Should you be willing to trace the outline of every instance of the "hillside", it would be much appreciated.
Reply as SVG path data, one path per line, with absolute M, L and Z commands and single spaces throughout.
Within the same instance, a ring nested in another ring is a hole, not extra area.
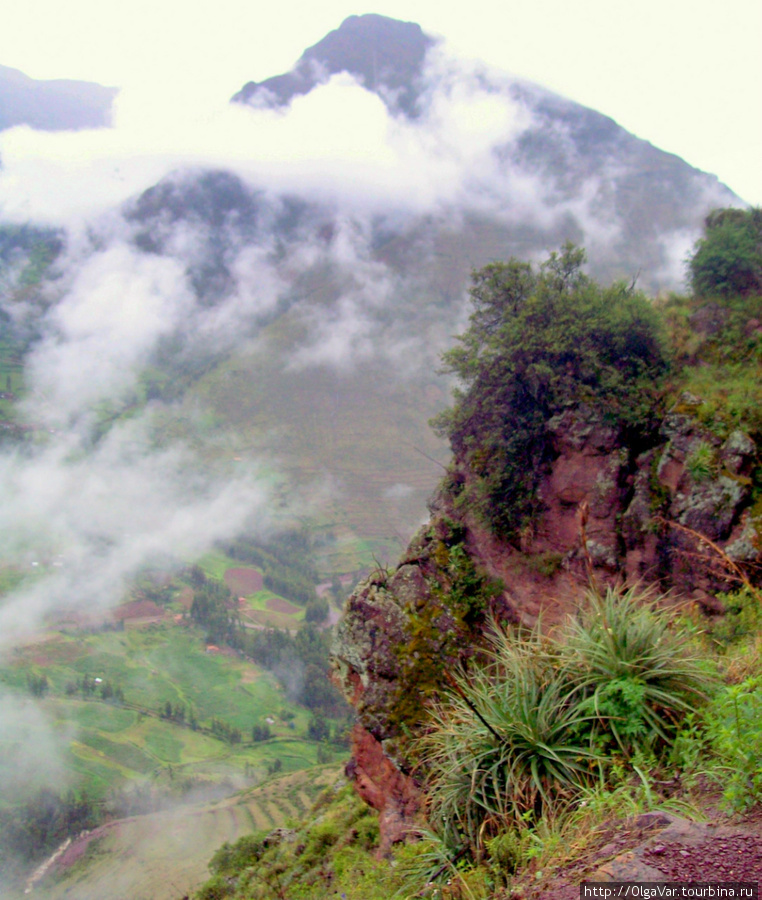
M 393 569 L 379 568 L 348 600 L 332 652 L 336 677 L 358 714 L 347 773 L 358 795 L 378 813 L 378 858 L 393 856 L 398 870 L 383 876 L 407 891 L 434 897 L 572 896 L 576 877 L 664 880 L 666 876 L 721 881 L 725 869 L 708 830 L 685 819 L 709 814 L 744 879 L 759 877 L 762 839 L 753 814 L 758 807 L 760 627 L 759 552 L 759 377 L 762 306 L 762 233 L 759 211 L 713 213 L 690 266 L 695 293 L 654 303 L 621 283 L 605 289 L 582 273 L 583 254 L 569 245 L 537 269 L 515 260 L 485 268 L 473 276 L 471 324 L 444 358 L 462 383 L 452 409 L 437 422 L 453 443 L 454 457 L 431 507 L 431 516 Z M 284 866 L 282 880 L 312 898 L 334 875 L 347 897 L 361 897 L 359 856 L 339 875 L 339 849 L 327 849 L 321 867 L 306 868 L 279 842 L 232 873 L 250 897 L 270 897 L 255 886 L 272 865 Z M 336 830 L 335 848 L 356 846 L 350 834 Z M 331 811 L 305 823 L 306 834 L 316 833 Z M 740 291 L 728 271 L 750 273 Z M 231 877 L 220 896 L 240 896 Z
M 206 875 L 206 860 L 222 841 L 234 842 L 253 828 L 280 828 L 296 816 L 304 815 L 321 791 L 336 779 L 335 769 L 324 766 L 271 779 L 258 787 L 240 792 L 229 798 L 211 803 L 199 802 L 176 809 L 113 821 L 73 841 L 33 887 L 34 896 L 50 900 L 70 896 L 75 892 L 79 900 L 102 897 L 105 884 L 113 896 L 174 900 L 196 888 Z
M 111 124 L 111 109 L 118 90 L 90 82 L 60 79 L 54 80 L 36 80 L 15 69 L 0 65 L 0 130 L 25 125 L 38 130 L 55 131 L 107 127 Z
M 276 121 L 262 104 L 279 107 L 277 121 L 288 122 L 301 103 L 331 110 L 335 91 L 374 116 L 392 167 L 364 175 L 350 166 L 295 178 L 233 166 L 210 170 L 184 165 L 107 216 L 89 223 L 82 238 L 58 228 L 56 262 L 32 268 L 40 296 L 30 290 L 29 231 L 8 226 L 3 240 L 3 330 L 30 353 L 23 429 L 116 442 L 128 423 L 152 445 L 189 453 L 214 481 L 228 482 L 231 467 L 275 486 L 300 512 L 306 509 L 335 548 L 327 551 L 321 569 L 346 575 L 396 557 L 420 522 L 420 511 L 437 482 L 447 449 L 425 425 L 445 401 L 449 382 L 436 372 L 438 354 L 462 325 L 469 272 L 497 258 L 536 258 L 568 239 L 586 246 L 594 277 L 633 279 L 651 291 L 680 287 L 684 255 L 709 208 L 741 202 L 711 176 L 627 133 L 611 120 L 517 77 L 444 57 L 440 46 L 417 26 L 379 16 L 357 16 L 307 50 L 293 72 L 246 88 L 237 98 L 254 126 L 268 128 Z M 465 111 L 499 123 L 483 134 Z M 86 309 L 91 325 L 83 329 L 80 314 Z
M 446 102 L 472 104 L 487 118 L 494 113 L 493 105 L 504 104 L 508 111 L 502 133 L 485 157 L 478 160 L 467 175 L 474 202 L 474 219 L 459 229 L 459 239 L 469 241 L 469 230 L 481 224 L 493 241 L 503 243 L 498 259 L 514 255 L 523 258 L 570 239 L 587 247 L 593 273 L 606 281 L 639 273 L 648 290 L 675 285 L 668 244 L 699 223 L 694 217 L 703 204 L 725 205 L 733 202 L 727 189 L 680 160 L 627 133 L 611 119 L 523 79 L 444 58 L 436 42 L 415 24 L 371 14 L 346 18 L 339 28 L 305 51 L 292 71 L 258 83 L 248 82 L 232 100 L 255 107 L 287 108 L 297 99 L 323 87 L 344 72 L 380 98 L 394 118 L 424 128 L 428 120 L 445 115 Z M 537 197 L 554 224 L 541 223 L 538 206 L 526 207 L 519 196 L 523 179 L 536 183 Z M 493 249 L 468 246 L 470 264 L 478 268 L 496 255 Z M 458 135 L 447 133 L 445 140 L 457 143 Z M 436 232 L 441 226 L 436 220 L 426 226 Z

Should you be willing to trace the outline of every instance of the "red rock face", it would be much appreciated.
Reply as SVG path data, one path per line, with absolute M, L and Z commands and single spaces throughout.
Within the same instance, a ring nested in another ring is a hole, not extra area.
M 629 478 L 627 454 L 618 443 L 616 429 L 585 421 L 569 412 L 552 420 L 551 434 L 555 458 L 540 483 L 538 492 L 543 504 L 543 511 L 531 532 L 526 534 L 519 549 L 507 545 L 476 524 L 471 525 L 469 551 L 492 576 L 502 579 L 506 587 L 504 600 L 516 619 L 531 627 L 540 617 L 548 625 L 558 622 L 574 609 L 589 586 L 589 561 L 593 566 L 597 582 L 603 585 L 616 581 L 622 572 L 618 520 L 626 508 Z M 585 543 L 583 547 L 581 512 L 584 508 Z
M 382 853 L 395 842 L 404 839 L 423 800 L 399 745 L 400 728 L 388 719 L 394 698 L 405 690 L 400 652 L 422 616 L 447 595 L 447 555 L 437 550 L 455 519 L 466 532 L 465 547 L 478 569 L 503 582 L 506 590 L 491 603 L 490 615 L 499 621 L 552 626 L 574 611 L 589 587 L 591 574 L 599 588 L 619 582 L 650 584 L 696 602 L 708 612 L 720 612 L 714 595 L 728 586 L 701 556 L 706 550 L 694 536 L 702 533 L 733 560 L 759 560 L 760 540 L 750 514 L 751 483 L 748 476 L 757 452 L 753 440 L 737 431 L 723 442 L 679 407 L 664 419 L 656 446 L 636 457 L 615 430 L 595 421 L 594 413 L 566 412 L 547 423 L 554 457 L 540 480 L 541 515 L 516 548 L 499 540 L 443 492 L 432 504 L 432 520 L 411 544 L 396 571 L 383 579 L 360 585 L 349 600 L 337 636 L 333 662 L 336 681 L 357 710 L 359 723 L 353 734 L 353 759 L 347 770 L 362 798 L 380 813 Z M 463 633 L 452 658 L 440 664 L 454 667 L 467 658 L 480 634 Z M 451 627 L 446 616 L 441 616 L 437 627 Z M 467 482 L 467 470 L 455 474 Z
M 404 840 L 410 833 L 412 823 L 421 806 L 422 794 L 412 777 L 401 772 L 384 752 L 381 743 L 358 723 L 352 732 L 352 758 L 347 767 L 347 775 L 353 780 L 355 788 L 364 801 L 379 812 L 380 838 L 379 855 L 386 855 L 393 844 Z

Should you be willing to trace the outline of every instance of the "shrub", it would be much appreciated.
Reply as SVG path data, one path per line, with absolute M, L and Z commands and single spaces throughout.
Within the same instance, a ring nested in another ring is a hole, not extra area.
M 472 474 L 457 501 L 474 510 L 500 536 L 514 540 L 537 513 L 536 485 L 551 451 L 545 423 L 565 408 L 588 405 L 612 422 L 639 432 L 648 426 L 653 412 L 654 385 L 667 367 L 658 317 L 648 300 L 621 283 L 604 289 L 583 274 L 584 251 L 568 243 L 559 254 L 553 253 L 537 273 L 524 263 L 493 264 L 473 274 L 471 293 L 474 308 L 467 331 L 458 338 L 460 344 L 443 355 L 444 367 L 462 381 L 453 407 L 431 423 L 439 433 L 449 438 L 457 459 Z
M 311 600 L 306 603 L 305 612 L 305 622 L 319 623 L 323 622 L 329 617 L 329 605 L 327 600 L 323 597 Z
M 711 478 L 714 474 L 717 467 L 715 450 L 708 443 L 701 441 L 691 452 L 686 459 L 686 468 L 694 481 L 699 482 L 705 481 Z
M 268 724 L 261 725 L 257 724 L 252 726 L 252 741 L 256 743 L 268 740 L 272 737 L 272 733 Z
M 457 691 L 448 701 L 432 710 L 432 730 L 422 738 L 422 755 L 429 767 L 432 821 L 441 822 L 445 841 L 455 848 L 464 840 L 474 849 L 509 824 L 524 820 L 524 816 L 537 817 L 557 799 L 570 796 L 589 778 L 597 757 L 578 737 L 588 713 L 580 710 L 578 689 L 571 680 L 568 666 L 560 665 L 557 650 L 536 632 L 526 640 L 497 631 L 488 662 L 457 682 Z
M 655 608 L 655 599 L 632 590 L 622 593 L 610 590 L 602 597 L 592 594 L 580 616 L 554 639 L 543 637 L 539 629 L 524 637 L 496 630 L 486 662 L 454 681 L 454 693 L 432 710 L 430 731 L 420 739 L 420 755 L 428 766 L 431 818 L 443 842 L 454 851 L 464 844 L 476 855 L 492 837 L 520 826 L 533 826 L 595 783 L 607 783 L 607 774 L 621 765 L 621 755 L 630 760 L 637 755 L 665 756 L 685 715 L 706 699 L 716 679 L 711 669 L 690 651 L 688 632 L 672 628 L 668 614 Z
M 762 801 L 762 683 L 759 678 L 749 678 L 740 684 L 729 686 L 722 691 L 708 710 L 707 721 L 707 732 L 712 748 L 719 758 L 721 764 L 714 772 L 723 786 L 723 797 L 733 810 L 740 811 Z
M 762 622 L 762 612 L 757 592 L 747 586 L 743 586 L 737 591 L 718 594 L 718 598 L 724 605 L 724 615 L 711 625 L 711 638 L 721 647 L 727 647 L 732 644 L 752 638 L 760 629 Z M 748 655 L 745 646 L 744 655 Z
M 666 750 L 674 739 L 679 723 L 687 713 L 706 700 L 716 679 L 706 660 L 692 651 L 689 631 L 674 627 L 669 612 L 656 606 L 660 599 L 633 589 L 623 592 L 609 589 L 602 598 L 592 592 L 580 617 L 570 622 L 564 642 L 564 654 L 570 665 L 578 667 L 579 684 L 586 696 L 582 706 L 592 714 L 591 742 L 603 748 L 613 745 L 625 754 Z
M 705 221 L 705 234 L 697 243 L 692 257 L 689 262 L 689 270 L 693 290 L 697 295 L 729 297 L 762 291 L 762 210 L 721 209 L 713 211 Z

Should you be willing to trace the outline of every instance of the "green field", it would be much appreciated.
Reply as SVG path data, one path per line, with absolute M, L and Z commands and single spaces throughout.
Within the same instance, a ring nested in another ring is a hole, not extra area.
M 132 782 L 157 781 L 173 791 L 181 779 L 187 782 L 253 781 L 267 776 L 268 767 L 277 759 L 287 772 L 316 764 L 318 746 L 304 737 L 310 713 L 289 701 L 273 676 L 230 652 L 207 652 L 199 630 L 170 624 L 149 628 L 75 635 L 56 633 L 44 641 L 16 649 L 0 671 L 0 681 L 27 704 L 35 703 L 44 716 L 28 725 L 25 739 L 35 746 L 44 745 L 50 727 L 64 745 L 63 760 L 65 783 L 86 788 L 97 796 Z M 71 689 L 86 676 L 119 685 L 125 695 L 123 704 L 107 702 Z M 159 716 L 165 704 L 182 704 L 189 719 L 191 711 L 197 723 L 197 730 Z M 208 731 L 213 718 L 242 731 L 242 742 L 231 745 Z M 28 687 L 30 676 L 46 676 L 50 688 L 43 698 L 32 701 Z M 273 738 L 260 743 L 250 743 L 252 725 L 268 723 Z M 18 752 L 0 754 L 0 767 L 7 766 L 11 777 Z

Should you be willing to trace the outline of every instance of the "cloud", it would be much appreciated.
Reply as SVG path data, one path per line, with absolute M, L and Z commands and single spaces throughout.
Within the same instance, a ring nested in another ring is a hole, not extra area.
M 55 435 L 47 446 L 35 452 L 0 456 L 0 479 L 4 500 L 0 515 L 0 554 L 31 574 L 24 585 L 0 604 L 0 648 L 8 647 L 37 628 L 51 612 L 66 611 L 101 613 L 123 599 L 126 579 L 149 560 L 161 555 L 190 563 L 218 540 L 230 539 L 244 529 L 267 529 L 271 481 L 255 466 L 210 472 L 190 450 L 177 443 L 156 451 L 146 418 L 115 425 L 95 448 L 86 453 L 76 434 Z
M 24 798 L 32 790 L 50 786 L 59 792 L 66 788 L 66 772 L 62 760 L 73 730 L 63 727 L 55 727 L 38 703 L 30 697 L 24 697 L 2 690 L 0 694 L 0 745 L 3 749 L 3 758 L 0 767 L 0 791 L 5 802 L 14 802 Z
M 513 230 L 546 232 L 549 248 L 570 237 L 585 244 L 608 265 L 609 249 L 626 245 L 616 192 L 617 166 L 606 163 L 569 179 L 547 167 L 563 168 L 561 157 L 575 159 L 578 150 L 568 122 L 550 123 L 536 108 L 550 95 L 520 79 L 471 61 L 454 58 L 439 44 L 427 53 L 418 118 L 392 117 L 380 97 L 364 88 L 348 73 L 333 75 L 306 95 L 295 97 L 286 109 L 242 106 L 204 92 L 188 103 L 182 78 L 147 90 L 126 89 L 117 97 L 114 129 L 72 133 L 38 133 L 23 127 L 0 133 L 0 217 L 64 224 L 72 231 L 82 230 L 107 211 L 174 172 L 213 169 L 233 171 L 255 190 L 266 190 L 270 197 L 297 196 L 359 219 L 394 213 L 458 220 L 465 214 L 489 216 Z M 357 310 L 343 298 L 344 312 L 336 311 L 356 346 L 364 341 L 368 330 Z M 660 267 L 666 278 L 674 269 L 674 260 Z
M 346 73 L 335 75 L 306 95 L 295 98 L 286 111 L 227 103 L 225 98 L 201 98 L 195 107 L 182 102 L 182 96 L 125 89 L 115 101 L 114 128 L 72 133 L 40 133 L 23 126 L 0 133 L 3 169 L 0 175 L 0 208 L 7 219 L 79 223 L 147 188 L 178 166 L 227 166 L 250 180 L 279 190 L 307 192 L 318 198 L 339 197 L 348 202 L 425 207 L 442 199 L 454 199 L 467 169 L 484 161 L 493 143 L 511 138 L 529 121 L 525 110 L 508 97 L 487 89 L 479 72 L 460 72 L 437 57 L 427 75 L 433 82 L 424 119 L 415 122 L 391 117 L 381 99 Z
M 43 322 L 44 336 L 35 346 L 27 360 L 27 370 L 34 386 L 34 394 L 27 406 L 29 417 L 50 427 L 60 427 L 101 400 L 114 400 L 134 389 L 139 375 L 159 339 L 170 334 L 189 313 L 194 302 L 182 268 L 175 259 L 138 254 L 122 243 L 90 256 L 75 272 L 67 289 Z
M 0 456 L 0 473 L 10 499 L 0 515 L 9 554 L 46 544 L 67 555 L 67 565 L 29 584 L 3 607 L 2 620 L 30 626 L 53 607 L 114 604 L 127 574 L 155 551 L 172 551 L 189 557 L 242 527 L 253 510 L 264 513 L 270 501 L 257 467 L 238 475 L 203 467 L 188 438 L 168 438 L 158 425 L 177 414 L 167 399 L 147 401 L 146 370 L 167 363 L 208 362 L 259 340 L 261 325 L 277 313 L 288 312 L 287 326 L 278 334 L 285 368 L 292 371 L 327 365 L 345 374 L 370 361 L 384 361 L 390 377 L 432 366 L 440 347 L 462 323 L 465 272 L 448 270 L 448 241 L 469 241 L 480 262 L 485 254 L 473 225 L 487 215 L 506 228 L 495 251 L 504 253 L 531 233 L 535 248 L 573 236 L 605 256 L 611 243 L 621 241 L 621 222 L 608 213 L 613 169 L 585 173 L 573 185 L 545 177 L 520 142 L 539 122 L 526 84 L 475 64 L 450 60 L 439 47 L 427 59 L 419 117 L 392 117 L 381 99 L 346 74 L 336 75 L 283 110 L 249 108 L 218 98 L 181 103 L 178 94 L 122 92 L 116 104 L 115 129 L 72 133 L 38 133 L 22 127 L 0 133 L 0 215 L 7 221 L 39 220 L 67 226 L 67 248 L 40 304 L 6 290 L 5 307 L 16 320 L 27 320 L 36 338 L 27 358 L 28 393 L 24 413 L 48 438 L 24 452 Z M 163 179 L 181 201 L 187 186 L 209 169 L 230 171 L 231 206 L 225 211 L 166 204 L 147 217 L 135 213 L 135 194 Z M 538 148 L 574 147 L 567 128 L 561 125 L 544 129 Z M 664 256 L 683 252 L 684 236 L 662 245 Z

